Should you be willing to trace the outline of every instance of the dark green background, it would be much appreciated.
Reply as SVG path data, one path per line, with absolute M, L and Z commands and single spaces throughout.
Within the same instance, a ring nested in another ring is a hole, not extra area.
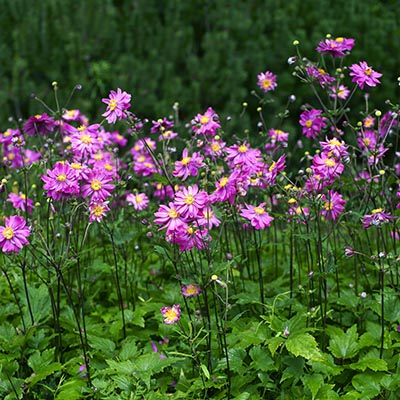
M 238 0 L 173 0 L 169 1 L 151 0 L 88 0 L 84 1 L 68 0 L 0 0 L 0 80 L 1 132 L 9 127 L 8 117 L 26 118 L 33 113 L 44 111 L 38 103 L 31 100 L 30 95 L 35 93 L 54 107 L 51 82 L 59 81 L 61 99 L 66 99 L 75 84 L 82 84 L 83 88 L 74 98 L 70 108 L 80 108 L 90 117 L 99 118 L 104 109 L 101 98 L 107 96 L 110 90 L 119 87 L 133 94 L 132 111 L 142 117 L 157 118 L 171 114 L 172 103 L 179 100 L 182 118 L 187 120 L 210 105 L 222 116 L 239 115 L 243 101 L 250 102 L 249 113 L 238 124 L 256 130 L 257 116 L 255 109 L 258 101 L 249 93 L 256 88 L 257 74 L 268 70 L 278 74 L 278 89 L 275 93 L 276 100 L 274 112 L 286 103 L 287 96 L 295 92 L 298 98 L 295 108 L 312 99 L 311 92 L 303 89 L 291 74 L 294 68 L 288 66 L 287 59 L 294 54 L 293 39 L 300 40 L 302 54 L 316 61 L 318 56 L 314 50 L 318 43 L 327 34 L 355 38 L 356 45 L 347 62 L 367 61 L 376 70 L 383 73 L 382 86 L 373 92 L 373 99 L 379 106 L 387 97 L 395 101 L 400 97 L 396 77 L 400 75 L 400 1 L 350 0 L 327 1 L 295 0 L 242 1 Z M 293 122 L 299 116 L 294 111 Z

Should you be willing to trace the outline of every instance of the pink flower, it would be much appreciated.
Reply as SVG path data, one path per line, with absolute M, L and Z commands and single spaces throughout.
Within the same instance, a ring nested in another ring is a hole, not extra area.
M 276 142 L 287 142 L 288 140 L 289 134 L 279 129 L 270 129 L 268 132 L 269 138 Z
M 330 90 L 329 96 L 333 98 L 338 98 L 342 100 L 344 100 L 349 96 L 350 92 L 350 90 L 344 85 L 340 85 L 338 86 L 332 86 L 328 89 Z
M 194 247 L 200 250 L 208 249 L 208 245 L 212 238 L 208 233 L 208 230 L 204 228 L 200 229 L 196 226 L 192 225 L 182 224 L 172 233 L 167 234 L 167 241 L 173 243 L 179 244 L 179 251 L 189 251 Z
M 7 201 L 11 202 L 14 208 L 22 210 L 23 212 L 27 211 L 31 215 L 34 207 L 33 204 L 33 200 L 26 197 L 26 195 L 20 192 L 19 194 L 11 193 L 9 193 L 9 195 L 7 199 Z
M 354 39 L 341 37 L 334 39 L 326 39 L 325 41 L 321 41 L 316 49 L 319 52 L 325 54 L 329 54 L 334 57 L 342 57 L 346 55 L 344 51 L 351 51 L 355 43 Z
M 327 179 L 331 181 L 340 176 L 344 169 L 344 165 L 337 159 L 333 155 L 328 153 L 323 152 L 320 154 L 316 154 L 313 158 L 312 171 L 313 169 L 314 174 L 320 175 L 322 179 Z
M 85 182 L 82 186 L 81 193 L 83 198 L 90 197 L 90 201 L 95 203 L 104 201 L 108 197 L 110 196 L 115 186 L 111 184 L 112 178 L 101 173 L 96 173 L 95 171 L 91 171 Z
M 212 140 L 205 145 L 204 150 L 204 154 L 211 157 L 214 160 L 221 156 L 223 153 L 226 143 L 220 140 Z
M 336 138 L 333 138 L 329 140 L 326 137 L 326 142 L 320 142 L 321 147 L 323 152 L 328 153 L 330 153 L 337 158 L 345 157 L 349 155 L 348 151 L 347 150 L 348 146 L 346 145 L 344 141 L 340 141 Z
M 208 201 L 208 194 L 203 191 L 199 191 L 197 184 L 184 188 L 176 193 L 174 203 L 176 207 L 177 212 L 183 217 L 192 219 L 196 217 L 201 209 L 203 209 Z
M 128 139 L 127 139 L 118 132 L 116 131 L 111 134 L 111 140 L 116 144 L 122 147 L 126 146 L 127 142 L 128 144 Z
M 182 180 L 186 180 L 190 176 L 196 176 L 199 169 L 205 166 L 203 161 L 204 157 L 199 154 L 195 152 L 189 157 L 188 149 L 184 148 L 182 155 L 182 161 L 175 161 L 175 168 L 173 172 L 173 176 L 182 178 Z
M 162 307 L 160 310 L 164 319 L 164 323 L 169 325 L 178 322 L 180 318 L 181 312 L 180 305 L 174 305 L 171 307 Z
M 90 215 L 89 220 L 91 222 L 101 222 L 102 220 L 110 209 L 108 205 L 109 201 L 100 201 L 98 202 L 91 202 L 89 206 Z
M 194 297 L 200 294 L 201 290 L 196 284 L 187 284 L 189 285 L 185 285 L 181 286 L 181 293 L 186 297 Z
M 204 114 L 197 114 L 191 122 L 193 132 L 198 135 L 211 136 L 215 136 L 218 129 L 222 128 L 219 122 L 219 117 L 210 106 Z
M 118 88 L 116 93 L 113 89 L 109 94 L 109 98 L 103 98 L 102 101 L 103 103 L 107 104 L 106 112 L 101 115 L 107 118 L 108 123 L 115 123 L 117 119 L 120 120 L 126 118 L 126 114 L 125 111 L 130 108 L 131 104 L 130 105 L 131 95 L 124 91 L 122 92 L 120 88 Z
M 317 68 L 313 65 L 311 65 L 305 68 L 308 75 L 312 78 L 315 78 L 322 88 L 330 84 L 336 80 L 335 78 L 331 76 L 322 68 Z
M 72 150 L 74 154 L 75 158 L 79 159 L 87 157 L 97 152 L 102 149 L 103 145 L 98 139 L 98 129 L 100 126 L 98 123 L 93 125 L 87 126 L 81 125 L 70 137 L 70 142 Z
M 159 210 L 154 214 L 156 218 L 155 218 L 154 222 L 159 225 L 163 225 L 160 229 L 166 228 L 167 234 L 171 232 L 176 231 L 178 227 L 185 224 L 184 220 L 178 212 L 176 206 L 171 202 L 167 205 L 160 205 Z
M 64 198 L 68 198 L 74 195 L 79 195 L 79 185 L 76 174 L 75 170 L 71 167 L 69 163 L 65 162 L 66 163 L 57 162 L 52 170 L 47 170 L 46 175 L 42 175 L 41 179 L 45 182 L 43 189 L 47 191 L 47 197 L 51 197 L 55 200 L 58 201 Z
M 326 127 L 325 120 L 326 122 L 326 117 L 320 116 L 323 110 L 313 109 L 309 110 L 304 110 L 300 116 L 300 120 L 299 122 L 301 126 L 303 126 L 302 130 L 302 134 L 309 138 L 316 138 L 319 133 L 320 133 L 322 129 Z
M 266 71 L 266 72 L 258 74 L 257 76 L 258 80 L 257 85 L 266 93 L 274 90 L 277 86 L 277 76 L 270 72 L 271 71 Z
M 346 202 L 340 194 L 334 191 L 328 191 L 328 195 L 322 195 L 323 207 L 321 212 L 327 219 L 336 220 L 341 213 L 343 212 Z
M 13 252 L 18 253 L 24 246 L 29 244 L 27 238 L 30 234 L 30 229 L 26 225 L 25 219 L 20 216 L 11 216 L 5 219 L 5 226 L 0 226 L 0 246 L 4 253 L 8 253 Z
M 240 145 L 238 144 L 228 147 L 224 150 L 227 154 L 225 159 L 230 167 L 241 166 L 245 165 L 251 167 L 255 166 L 261 159 L 261 151 L 258 149 L 251 149 L 249 143 L 245 142 Z
M 264 208 L 266 203 L 262 203 L 258 206 L 246 205 L 246 208 L 241 210 L 240 215 L 246 219 L 250 221 L 251 224 L 256 230 L 265 229 L 265 227 L 269 227 L 271 222 L 274 218 L 267 213 Z
M 208 229 L 212 229 L 213 226 L 217 227 L 218 226 L 219 226 L 221 222 L 215 215 L 211 207 L 212 206 L 206 205 L 200 212 L 197 217 L 196 222 L 199 226 L 204 226 Z
M 131 205 L 132 205 L 135 210 L 140 211 L 141 211 L 147 208 L 149 201 L 149 200 L 145 193 L 141 193 L 131 194 L 131 193 L 126 196 L 126 201 Z
M 353 77 L 351 82 L 355 82 L 362 90 L 365 84 L 368 86 L 373 87 L 380 83 L 379 79 L 382 75 L 382 74 L 373 70 L 366 62 L 363 61 L 358 64 L 354 64 L 348 68 L 352 71 L 348 74 Z
M 166 131 L 173 127 L 174 125 L 173 121 L 169 121 L 168 119 L 164 118 L 160 119 L 159 119 L 156 121 L 153 120 L 152 123 L 153 124 L 150 131 L 152 133 L 161 133 L 161 134 Z

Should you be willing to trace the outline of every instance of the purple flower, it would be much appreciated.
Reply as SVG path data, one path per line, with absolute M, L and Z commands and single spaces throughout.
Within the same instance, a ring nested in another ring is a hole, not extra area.
M 251 225 L 257 230 L 261 229 L 265 229 L 265 227 L 269 227 L 271 222 L 274 218 L 269 215 L 265 210 L 265 203 L 262 203 L 258 206 L 246 205 L 246 208 L 241 210 L 240 215 L 250 221 Z
M 90 196 L 90 201 L 95 203 L 104 201 L 108 197 L 110 196 L 115 186 L 111 184 L 112 178 L 101 173 L 97 173 L 96 171 L 92 171 L 87 178 L 86 183 L 82 185 L 81 194 L 85 198 Z
M 118 88 L 116 93 L 113 89 L 109 94 L 109 98 L 103 98 L 102 101 L 103 103 L 107 104 L 106 112 L 101 115 L 107 118 L 108 123 L 115 123 L 117 119 L 120 120 L 126 118 L 126 114 L 125 111 L 130 108 L 131 104 L 130 105 L 131 95 L 124 91 L 122 92 L 120 88 Z
M 326 39 L 325 41 L 321 41 L 316 49 L 319 52 L 325 54 L 329 54 L 334 57 L 342 57 L 346 55 L 344 51 L 351 51 L 355 43 L 354 39 L 350 38 L 339 37 L 335 39 Z
M 11 216 L 5 219 L 5 226 L 0 226 L 0 246 L 4 253 L 8 253 L 13 252 L 18 253 L 24 246 L 29 244 L 27 238 L 30 234 L 30 229 L 26 225 L 25 219 L 20 216 Z
M 321 116 L 322 110 L 316 109 L 312 109 L 303 111 L 300 116 L 300 120 L 299 122 L 302 127 L 302 134 L 309 138 L 316 138 L 319 133 L 320 133 L 322 129 L 326 127 L 325 120 L 326 122 L 326 117 Z
M 383 223 L 387 223 L 388 222 L 392 219 L 397 218 L 384 212 L 383 208 L 379 208 L 371 211 L 371 214 L 367 215 L 364 216 L 361 221 L 363 224 L 363 229 L 369 228 L 371 226 L 379 226 Z
M 169 325 L 178 322 L 180 318 L 181 312 L 180 305 L 174 305 L 171 307 L 162 307 L 160 310 L 164 318 L 164 323 Z
M 351 82 L 355 82 L 359 86 L 361 90 L 363 89 L 365 84 L 368 86 L 373 87 L 380 83 L 379 79 L 382 75 L 382 74 L 373 70 L 366 62 L 363 61 L 358 64 L 354 64 L 348 68 L 352 71 L 348 74 L 353 77 Z
M 258 81 L 257 83 L 260 88 L 266 93 L 270 91 L 274 91 L 277 86 L 277 76 L 269 71 L 264 72 L 266 73 L 261 73 L 257 75 Z
M 54 130 L 56 124 L 54 118 L 49 116 L 45 113 L 41 114 L 38 114 L 34 116 L 30 117 L 24 125 L 23 129 L 26 134 L 32 136 L 36 134 L 44 135 Z
M 31 215 L 34 207 L 33 204 L 33 200 L 26 197 L 26 195 L 20 192 L 19 194 L 11 193 L 9 193 L 9 195 L 7 199 L 7 201 L 11 202 L 14 208 L 22 210 L 23 212 L 27 211 Z
M 191 122 L 193 132 L 198 135 L 215 136 L 217 129 L 221 128 L 219 121 L 219 117 L 210 106 L 204 114 L 197 114 Z

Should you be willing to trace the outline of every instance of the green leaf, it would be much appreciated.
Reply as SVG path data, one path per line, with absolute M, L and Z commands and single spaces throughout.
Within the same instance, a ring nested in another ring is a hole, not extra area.
M 303 384 L 310 389 L 312 396 L 312 400 L 314 400 L 319 390 L 323 384 L 324 380 L 321 374 L 313 374 L 311 375 L 304 375 L 301 380 L 302 380 Z
M 365 371 L 367 368 L 373 371 L 387 371 L 388 367 L 386 361 L 378 357 L 374 357 L 370 356 L 367 355 L 367 356 L 358 361 L 358 362 L 350 364 L 349 366 L 351 369 Z
M 280 346 L 285 342 L 285 339 L 283 337 L 279 336 L 278 337 L 274 337 L 268 340 L 268 347 L 271 353 L 272 357 L 274 357 L 275 353 Z
M 314 337 L 307 333 L 302 334 L 291 337 L 289 336 L 285 344 L 287 350 L 294 355 L 303 357 L 307 360 L 311 360 L 316 361 L 323 359 L 322 358 L 320 351 L 318 348 L 317 343 Z
M 263 347 L 257 346 L 252 348 L 249 352 L 249 354 L 253 361 L 253 365 L 255 370 L 260 371 L 268 371 L 275 370 L 274 361 L 271 357 L 267 349 Z
M 330 339 L 328 348 L 336 358 L 343 359 L 352 358 L 357 354 L 358 350 L 358 338 L 357 327 L 358 326 L 354 325 L 345 332 L 342 331 L 338 328 L 328 328 L 328 332 Z
M 115 343 L 109 339 L 92 335 L 88 335 L 88 338 L 89 346 L 93 348 L 94 349 L 99 350 L 106 357 L 111 356 L 115 349 Z
M 206 365 L 202 364 L 200 366 L 206 379 L 210 379 L 210 374 Z
M 385 375 L 382 373 L 377 372 L 377 373 L 372 372 L 370 373 L 364 373 L 356 375 L 352 378 L 352 383 L 355 389 L 361 393 L 364 399 L 371 399 L 381 393 L 380 381 Z

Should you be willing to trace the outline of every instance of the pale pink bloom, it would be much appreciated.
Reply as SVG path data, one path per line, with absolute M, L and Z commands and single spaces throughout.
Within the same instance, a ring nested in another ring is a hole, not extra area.
M 178 322 L 180 318 L 181 312 L 180 305 L 174 305 L 171 307 L 162 307 L 160 310 L 164 319 L 164 323 L 169 325 Z
M 141 211 L 147 208 L 148 204 L 149 204 L 149 200 L 145 193 L 139 193 L 133 194 L 129 193 L 126 197 L 126 202 L 127 200 L 128 204 L 132 205 L 135 210 L 137 211 Z

